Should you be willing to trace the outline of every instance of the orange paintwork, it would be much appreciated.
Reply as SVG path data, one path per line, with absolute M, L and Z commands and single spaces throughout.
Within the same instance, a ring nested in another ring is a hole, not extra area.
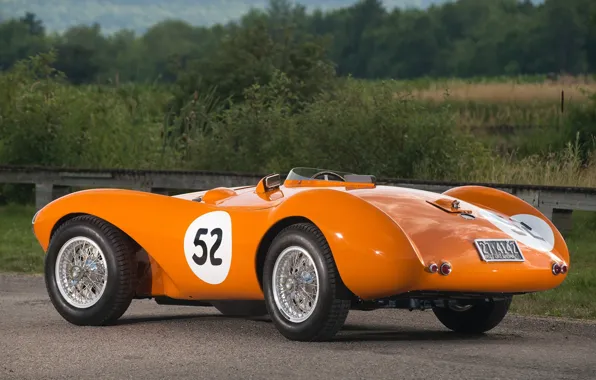
M 128 190 L 100 189 L 83 191 L 67 195 L 44 207 L 37 215 L 34 224 L 34 232 L 43 249 L 47 250 L 52 229 L 66 215 L 80 213 L 95 215 L 115 225 L 134 239 L 149 255 L 151 278 L 141 293 L 184 299 L 264 299 L 257 273 L 257 251 L 265 233 L 278 222 L 289 217 L 309 218 L 323 232 L 331 248 L 343 282 L 356 295 L 364 299 L 379 298 L 416 290 L 487 292 L 526 292 L 547 290 L 558 286 L 567 275 L 554 276 L 551 272 L 552 261 L 569 263 L 569 254 L 563 238 L 551 222 L 530 205 L 507 193 L 483 187 L 460 187 L 441 194 L 410 189 L 358 183 L 288 180 L 280 188 L 265 192 L 262 182 L 255 187 L 222 188 L 179 195 L 174 197 Z M 185 258 L 184 239 L 187 228 L 199 216 L 218 209 L 230 213 L 232 224 L 232 257 L 230 269 L 225 280 L 215 285 L 203 281 L 194 274 Z M 541 252 L 519 243 L 525 257 L 525 262 L 482 262 L 474 245 L 475 238 L 511 238 L 480 215 L 480 207 L 498 212 L 504 216 L 519 214 L 535 215 L 547 222 L 554 234 L 555 244 L 551 252 Z M 448 277 L 430 273 L 424 269 L 432 262 L 439 264 L 448 259 L 454 270 Z M 467 220 L 459 216 L 461 212 L 476 215 L 476 220 Z M 460 200 L 460 208 L 451 210 L 452 200 Z M 203 197 L 201 202 L 192 200 L 199 196 Z

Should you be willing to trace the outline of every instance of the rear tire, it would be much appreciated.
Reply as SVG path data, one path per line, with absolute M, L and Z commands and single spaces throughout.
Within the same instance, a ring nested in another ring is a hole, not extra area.
M 462 333 L 479 334 L 486 332 L 496 327 L 504 318 L 508 312 L 512 299 L 511 297 L 506 300 L 492 301 L 487 301 L 471 306 L 468 310 L 459 311 L 446 307 L 433 307 L 433 312 L 442 324 L 446 327 L 454 331 Z
M 61 316 L 70 323 L 77 325 L 107 325 L 113 323 L 125 313 L 134 296 L 136 279 L 135 273 L 134 244 L 130 238 L 111 224 L 92 216 L 78 216 L 61 225 L 51 239 L 44 263 L 45 283 L 51 302 Z
M 349 292 L 342 283 L 329 246 L 319 229 L 311 223 L 301 223 L 287 227 L 279 233 L 270 247 L 265 260 L 263 274 L 263 283 L 266 305 L 273 323 L 283 336 L 291 340 L 302 341 L 322 341 L 331 339 L 341 328 L 345 322 L 351 305 Z

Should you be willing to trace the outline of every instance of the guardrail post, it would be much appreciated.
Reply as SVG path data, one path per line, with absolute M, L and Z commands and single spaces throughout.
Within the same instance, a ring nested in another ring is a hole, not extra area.
M 539 207 L 539 211 L 544 214 L 547 218 L 551 220 L 552 222 L 562 234 L 568 233 L 572 229 L 573 225 L 572 214 L 573 210 L 559 209 L 554 208 L 554 209 Z
M 71 192 L 71 188 L 68 186 L 61 186 L 50 183 L 35 183 L 35 197 L 36 209 L 39 210 L 40 209 L 52 201 L 68 194 Z
M 571 231 L 573 227 L 573 221 L 572 216 L 573 210 L 553 209 L 552 214 L 552 221 L 562 234 L 565 234 Z
M 35 199 L 36 209 L 38 210 L 45 206 L 53 200 L 53 184 L 49 183 L 35 183 Z
M 68 186 L 53 185 L 52 194 L 52 200 L 54 200 L 66 195 L 70 193 L 72 189 Z

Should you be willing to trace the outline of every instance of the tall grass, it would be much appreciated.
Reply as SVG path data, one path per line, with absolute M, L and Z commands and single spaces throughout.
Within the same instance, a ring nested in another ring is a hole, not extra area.
M 434 103 L 448 102 L 458 114 L 458 125 L 465 127 L 507 126 L 525 127 L 532 126 L 536 127 L 559 126 L 565 119 L 565 108 L 588 102 L 590 94 L 596 90 L 596 82 L 590 79 L 579 80 L 575 78 L 565 77 L 555 81 L 547 81 L 540 83 L 518 83 L 514 82 L 480 83 L 468 83 L 456 80 L 444 83 L 438 83 L 430 87 L 412 91 L 413 97 L 422 101 Z
M 475 129 L 489 127 L 509 126 L 517 128 L 537 127 L 556 128 L 566 121 L 567 114 L 566 110 L 576 105 L 584 104 L 590 101 L 590 94 L 596 92 L 596 80 L 591 77 L 563 77 L 553 80 L 541 77 L 540 78 L 499 78 L 495 79 L 477 78 L 468 80 L 454 79 L 395 81 L 366 81 L 369 93 L 374 92 L 377 87 L 389 83 L 394 86 L 397 98 L 407 92 L 412 98 L 428 105 L 442 106 L 448 103 L 459 127 Z M 563 108 L 560 102 L 564 97 Z
M 442 101 L 447 91 L 450 100 L 457 101 L 469 101 L 495 103 L 508 103 L 513 102 L 527 104 L 546 103 L 558 103 L 561 99 L 561 93 L 564 92 L 567 101 L 584 101 L 589 100 L 585 92 L 593 92 L 596 88 L 596 81 L 589 79 L 582 80 L 574 77 L 565 77 L 555 81 L 546 81 L 539 83 L 498 82 L 492 83 L 469 83 L 457 80 L 435 83 L 425 88 L 413 90 L 413 94 L 417 99 L 433 101 Z
M 467 179 L 473 181 L 494 183 L 523 184 L 582 187 L 596 187 L 596 166 L 595 162 L 596 156 L 592 153 L 587 162 L 582 159 L 582 154 L 578 141 L 574 143 L 569 142 L 563 151 L 549 153 L 545 155 L 534 155 L 518 159 L 511 156 L 499 157 L 491 157 L 488 164 L 482 167 L 482 170 L 478 170 L 470 174 Z

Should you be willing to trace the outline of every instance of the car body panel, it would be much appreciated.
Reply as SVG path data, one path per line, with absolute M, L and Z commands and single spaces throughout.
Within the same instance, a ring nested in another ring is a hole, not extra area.
M 264 191 L 262 181 L 256 186 L 221 188 L 170 196 L 128 190 L 110 189 L 87 190 L 70 194 L 48 204 L 35 216 L 34 231 L 43 249 L 47 251 L 52 230 L 66 216 L 76 214 L 90 214 L 110 222 L 134 239 L 146 253 L 150 276 L 138 293 L 147 296 L 165 295 L 173 298 L 203 300 L 226 299 L 264 299 L 258 276 L 258 253 L 268 231 L 285 220 L 298 217 L 311 221 L 321 230 L 331 249 L 342 280 L 348 289 L 361 299 L 374 299 L 415 291 L 508 292 L 530 292 L 551 289 L 558 286 L 566 276 L 552 274 L 551 266 L 554 261 L 569 263 L 569 253 L 562 237 L 553 224 L 537 210 L 520 199 L 506 193 L 483 187 L 462 187 L 440 194 L 411 189 L 362 183 L 287 180 L 278 188 Z M 540 245 L 523 237 L 518 243 L 525 258 L 525 262 L 482 262 L 474 244 L 475 239 L 512 238 L 507 226 L 501 226 L 493 219 L 500 215 L 506 218 L 519 214 L 533 216 L 525 219 L 529 223 L 540 221 L 552 231 L 553 246 L 540 250 Z M 209 251 L 216 243 L 222 246 L 215 252 L 223 263 L 216 267 L 211 260 L 197 267 L 190 258 L 201 238 Z M 451 262 L 454 271 L 448 276 L 428 272 L 427 267 L 432 262 L 439 264 L 444 260 Z M 460 210 L 451 210 L 448 205 L 454 200 L 460 201 Z M 466 220 L 461 215 L 463 211 L 476 218 Z M 207 228 L 199 240 L 197 230 Z
M 254 267 L 254 254 L 234 254 L 226 281 L 215 286 L 200 280 L 193 272 L 186 259 L 184 248 L 184 237 L 189 225 L 200 216 L 220 209 L 216 206 L 160 195 L 127 190 L 98 189 L 73 193 L 49 204 L 38 215 L 34 226 L 36 234 L 43 248 L 47 250 L 52 227 L 64 216 L 69 213 L 94 215 L 111 223 L 133 238 L 159 266 L 160 270 L 151 277 L 161 283 L 152 284 L 152 289 L 163 289 L 163 294 L 155 293 L 151 295 L 164 295 L 174 298 L 224 298 L 228 295 L 238 298 L 252 299 L 262 297 L 262 293 L 256 278 Z M 266 211 L 251 208 L 244 210 L 228 210 L 233 217 L 232 252 L 254 252 L 262 236 L 245 231 L 252 231 L 255 225 L 262 225 L 267 219 Z
M 506 212 L 485 209 L 445 194 L 439 194 L 410 189 L 403 189 L 398 192 L 388 188 L 381 188 L 376 191 L 366 191 L 359 196 L 388 213 L 408 235 L 420 253 L 425 263 L 449 261 L 454 271 L 448 276 L 419 276 L 417 283 L 410 286 L 417 290 L 425 290 L 497 292 L 538 291 L 558 286 L 563 281 L 563 276 L 553 276 L 551 268 L 553 262 L 569 262 L 569 257 L 567 249 L 561 236 L 552 223 L 549 225 L 555 233 L 556 243 L 550 250 L 547 243 L 542 251 L 534 248 L 539 244 L 528 234 L 524 240 L 518 240 L 518 244 L 525 258 L 524 262 L 487 262 L 480 260 L 478 252 L 474 244 L 475 239 L 511 239 L 515 237 L 496 227 L 494 223 L 484 216 L 488 213 L 509 216 L 528 213 L 549 220 L 530 206 L 525 207 L 518 198 L 510 198 L 491 189 L 485 193 L 495 194 L 500 196 L 494 204 L 495 208 Z M 431 207 L 428 203 L 440 199 L 446 199 L 450 202 L 458 199 L 462 210 L 468 210 L 475 219 L 465 219 L 458 213 L 449 213 L 438 207 Z M 473 194 L 475 189 L 469 187 L 468 192 Z M 462 199 L 467 195 L 461 190 Z

